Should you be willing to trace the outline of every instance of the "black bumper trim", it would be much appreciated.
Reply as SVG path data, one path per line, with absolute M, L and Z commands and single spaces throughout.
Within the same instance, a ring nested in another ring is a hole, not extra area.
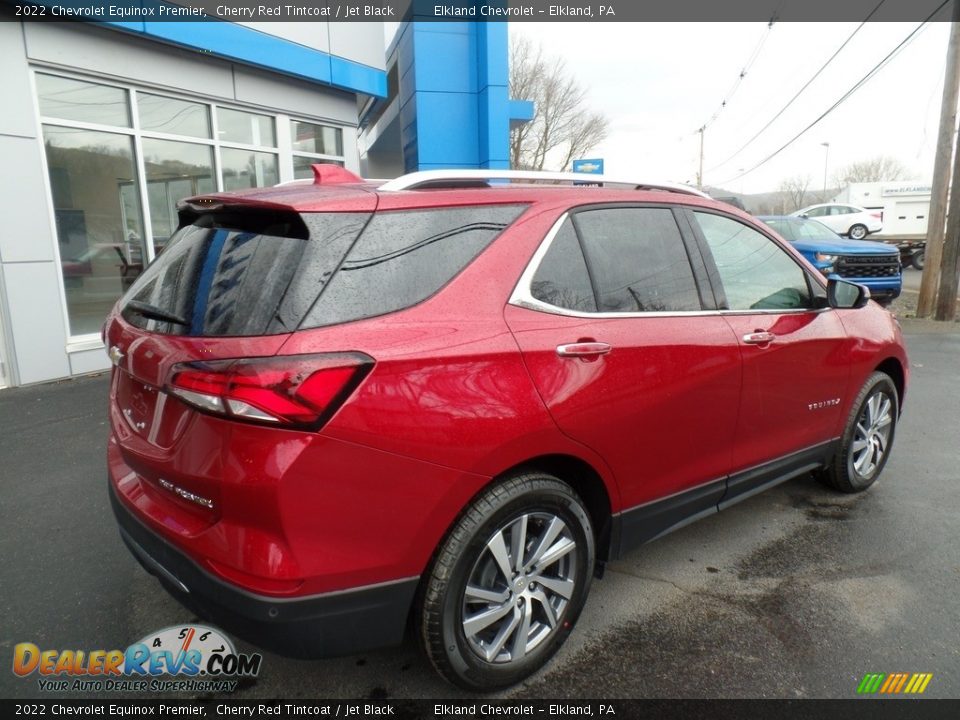
M 202 618 L 218 625 L 228 631 L 265 649 L 290 657 L 307 658 L 334 657 L 401 643 L 419 580 L 415 577 L 357 589 L 299 598 L 276 598 L 255 594 L 233 586 L 211 575 L 164 539 L 148 528 L 122 504 L 110 483 L 108 491 L 121 538 L 135 557 L 179 602 Z

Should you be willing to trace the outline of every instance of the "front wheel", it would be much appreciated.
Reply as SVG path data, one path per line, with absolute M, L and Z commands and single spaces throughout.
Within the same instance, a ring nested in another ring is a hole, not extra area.
M 594 561 L 594 537 L 590 518 L 580 499 L 570 487 L 548 474 L 533 472 L 514 476 L 489 488 L 465 511 L 439 550 L 426 579 L 419 611 L 420 638 L 425 651 L 437 671 L 452 683 L 468 689 L 492 689 L 517 683 L 539 669 L 555 654 L 575 624 L 585 602 L 592 577 Z
M 889 376 L 881 372 L 874 372 L 867 380 L 854 402 L 837 454 L 826 468 L 819 473 L 819 479 L 841 492 L 852 493 L 863 491 L 874 483 L 887 462 L 894 439 L 899 413 L 899 399 L 895 385 Z
M 851 239 L 860 240 L 864 239 L 868 235 L 868 230 L 866 226 L 861 224 L 855 224 L 849 230 L 848 234 Z

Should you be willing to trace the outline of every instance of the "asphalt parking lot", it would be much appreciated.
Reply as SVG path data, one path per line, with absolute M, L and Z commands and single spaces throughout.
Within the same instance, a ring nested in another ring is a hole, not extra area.
M 852 697 L 864 672 L 931 672 L 934 676 L 925 694 L 931 697 L 960 697 L 960 542 L 960 475 L 957 424 L 960 411 L 960 336 L 956 325 L 906 324 L 912 379 L 894 451 L 880 483 L 864 495 L 842 496 L 825 490 L 806 475 L 655 542 L 609 567 L 605 579 L 595 583 L 580 623 L 561 653 L 544 671 L 503 696 L 564 698 L 683 697 Z M 0 530 L 0 662 L 9 663 L 15 643 L 30 641 L 43 648 L 120 649 L 152 631 L 193 619 L 140 568 L 120 541 L 108 505 L 105 483 L 106 375 L 61 383 L 0 392 L 0 502 L 4 514 Z M 258 680 L 239 690 L 238 698 L 340 698 L 457 697 L 460 693 L 438 679 L 411 640 L 401 647 L 352 657 L 307 663 L 266 655 Z M 36 679 L 20 679 L 8 671 L 0 672 L 0 697 L 37 697 Z

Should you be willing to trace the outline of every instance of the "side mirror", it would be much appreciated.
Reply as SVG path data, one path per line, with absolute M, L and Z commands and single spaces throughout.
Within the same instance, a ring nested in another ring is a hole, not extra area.
M 810 218 L 808 213 L 804 213 L 799 217 L 806 219 Z
M 841 309 L 857 309 L 866 306 L 871 297 L 869 289 L 865 286 L 835 278 L 828 278 L 827 291 L 827 298 L 830 307 Z

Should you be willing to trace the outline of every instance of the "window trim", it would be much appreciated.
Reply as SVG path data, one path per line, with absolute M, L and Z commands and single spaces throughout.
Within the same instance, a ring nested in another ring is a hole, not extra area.
M 767 233 L 761 231 L 737 217 L 706 207 L 688 205 L 621 203 L 594 203 L 564 210 L 552 225 L 535 251 L 517 282 L 507 302 L 507 305 L 550 314 L 583 319 L 609 319 L 685 317 L 749 315 L 778 315 L 819 313 L 832 309 L 828 307 L 816 308 L 735 310 L 716 308 L 696 311 L 606 312 L 594 312 L 580 311 L 559 307 L 535 298 L 531 290 L 533 280 L 545 256 L 564 223 L 572 215 L 581 210 L 605 207 L 664 207 L 690 214 L 686 219 L 707 273 L 709 285 L 716 296 L 717 290 L 713 278 L 717 271 L 711 255 L 709 264 L 702 255 L 705 242 L 699 227 L 692 216 L 692 212 L 709 212 L 746 225 L 777 244 L 798 266 L 810 282 L 815 281 L 825 293 L 826 283 L 814 277 L 797 259 L 789 249 Z M 697 281 L 696 264 L 691 257 L 691 268 Z M 686 243 L 684 228 L 680 225 L 680 231 Z M 721 296 L 717 296 L 717 306 Z M 722 284 L 718 287 L 722 292 Z
M 711 304 L 705 292 L 709 287 L 702 287 L 703 278 L 698 274 L 699 258 L 693 254 L 688 233 L 678 219 L 676 211 L 684 207 L 665 203 L 634 203 L 622 202 L 590 203 L 567 209 L 556 220 L 531 258 L 519 279 L 508 301 L 510 305 L 557 315 L 588 319 L 601 319 L 704 316 L 718 313 L 715 308 L 703 307 L 699 310 L 675 311 L 637 311 L 621 312 L 599 311 L 578 311 L 553 305 L 534 297 L 532 293 L 532 282 L 553 242 L 565 222 L 571 218 L 579 241 L 580 235 L 573 217 L 580 212 L 604 209 L 667 209 L 672 212 L 690 267 L 702 306 Z M 591 275 L 590 282 L 596 291 Z

